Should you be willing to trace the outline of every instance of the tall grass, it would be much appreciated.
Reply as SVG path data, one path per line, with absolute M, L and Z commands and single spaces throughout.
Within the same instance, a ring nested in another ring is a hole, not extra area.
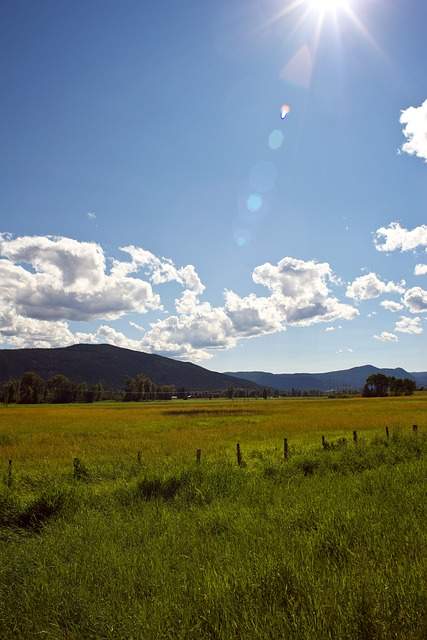
M 390 439 L 367 416 L 364 429 L 357 417 L 340 426 L 337 419 L 329 429 L 318 428 L 310 414 L 300 416 L 299 430 L 290 427 L 297 416 L 280 422 L 276 407 L 281 405 L 283 415 L 302 410 L 303 406 L 258 402 L 252 432 L 243 438 L 244 425 L 237 416 L 207 416 L 196 444 L 195 416 L 174 416 L 164 424 L 165 442 L 151 448 L 153 433 L 161 441 L 160 408 L 137 409 L 138 419 L 131 425 L 129 415 L 107 423 L 105 416 L 120 415 L 120 408 L 95 408 L 104 413 L 104 425 L 88 411 L 79 422 L 50 424 L 45 410 L 43 424 L 24 424 L 13 432 L 16 461 L 13 487 L 0 486 L 0 638 L 99 639 L 235 639 L 348 640 L 371 639 L 424 640 L 427 636 L 427 455 L 426 424 L 416 407 L 406 423 L 419 422 L 419 434 L 393 428 Z M 58 451 L 67 429 L 81 434 L 87 426 L 86 447 L 67 449 L 68 459 Z M 77 452 L 88 473 L 85 477 L 73 477 L 72 458 Z M 236 434 L 241 441 L 246 467 L 237 467 L 234 450 Z M 120 423 L 129 433 L 138 432 L 129 445 L 116 435 Z M 290 438 L 290 458 L 284 462 L 279 434 Z M 29 442 L 33 438 L 46 460 L 28 454 Z M 51 449 L 39 437 L 50 432 L 58 438 Z M 396 403 L 394 426 L 403 421 L 403 404 Z M 202 464 L 195 463 L 194 450 L 202 439 Z M 360 429 L 358 446 L 351 441 L 351 429 Z M 322 450 L 320 435 L 324 432 L 331 446 Z M 140 465 L 135 454 L 140 448 L 144 452 Z M 210 438 L 217 429 L 217 448 Z M 199 403 L 183 404 L 186 412 Z M 227 432 L 222 420 L 230 424 L 231 437 Z M 99 457 L 94 443 L 100 443 Z

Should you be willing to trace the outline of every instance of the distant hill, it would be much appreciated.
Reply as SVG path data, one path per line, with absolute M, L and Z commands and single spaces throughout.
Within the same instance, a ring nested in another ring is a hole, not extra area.
M 23 375 L 26 371 L 34 371 L 46 380 L 59 372 L 76 382 L 86 382 L 92 384 L 100 382 L 107 388 L 122 388 L 127 377 L 133 377 L 142 372 L 156 383 L 172 385 L 190 390 L 224 390 L 231 385 L 243 388 L 255 388 L 256 384 L 245 379 L 240 380 L 224 374 L 211 371 L 197 365 L 157 355 L 134 351 L 105 344 L 78 344 L 63 348 L 41 349 L 10 349 L 0 350 L 0 382 Z
M 358 390 L 362 388 L 368 376 L 378 373 L 399 378 L 409 378 L 415 380 L 418 386 L 427 386 L 427 373 L 410 373 L 401 368 L 391 369 L 384 369 L 369 365 L 365 365 L 344 370 L 321 373 L 272 374 L 272 373 L 254 371 L 250 372 L 227 372 L 227 375 L 246 379 L 264 387 L 269 387 L 283 391 L 290 391 L 294 389 L 303 391 L 316 390 L 322 391 L 350 389 Z

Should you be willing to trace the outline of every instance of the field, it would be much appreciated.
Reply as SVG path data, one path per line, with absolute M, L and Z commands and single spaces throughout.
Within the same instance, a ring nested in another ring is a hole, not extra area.
M 90 405 L 11 406 L 0 408 L 0 638 L 188 640 L 272 639 L 335 640 L 381 639 L 424 640 L 427 636 L 427 395 L 406 398 L 366 399 L 321 399 L 176 401 L 144 404 L 110 403 Z M 243 458 L 241 466 L 236 463 L 236 445 L 239 441 Z M 289 457 L 284 461 L 283 440 L 288 440 Z M 201 449 L 201 462 L 196 463 L 196 449 Z

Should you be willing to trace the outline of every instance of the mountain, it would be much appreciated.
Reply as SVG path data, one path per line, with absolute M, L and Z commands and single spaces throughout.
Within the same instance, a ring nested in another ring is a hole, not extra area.
M 349 369 L 322 373 L 275 374 L 264 372 L 227 372 L 227 375 L 246 379 L 263 387 L 269 387 L 283 391 L 290 391 L 294 389 L 304 391 L 314 390 L 323 391 L 350 389 L 358 390 L 362 388 L 368 376 L 378 373 L 399 378 L 410 378 L 415 380 L 418 386 L 427 386 L 427 373 L 410 373 L 401 368 L 390 369 L 380 368 L 370 365 L 365 365 Z
M 410 375 L 414 378 L 416 382 L 418 387 L 423 387 L 427 388 L 427 372 L 410 372 L 412 373 Z
M 132 377 L 143 372 L 156 383 L 174 385 L 178 388 L 183 386 L 187 390 L 223 390 L 231 386 L 245 388 L 255 388 L 257 385 L 245 379 L 241 380 L 224 374 L 211 371 L 197 365 L 157 355 L 121 348 L 106 344 L 78 344 L 64 348 L 10 349 L 0 350 L 0 382 L 21 376 L 28 371 L 34 371 L 46 380 L 59 372 L 76 382 L 86 382 L 90 384 L 101 382 L 106 388 L 123 388 L 127 376 Z

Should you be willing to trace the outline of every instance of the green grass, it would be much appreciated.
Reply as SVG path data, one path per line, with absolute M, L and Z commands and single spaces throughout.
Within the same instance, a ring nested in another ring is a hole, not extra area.
M 156 403 L 148 405 L 104 405 L 73 407 L 11 407 L 0 410 L 0 458 L 3 477 L 0 493 L 0 638 L 184 640 L 277 639 L 331 640 L 390 639 L 426 640 L 427 634 L 427 419 L 427 397 L 379 400 L 311 400 Z M 73 479 L 72 457 L 79 457 L 87 472 Z M 245 466 L 236 466 L 235 442 L 241 441 Z M 286 463 L 282 460 L 283 437 L 289 438 L 291 456 Z M 6 487 L 8 458 L 13 458 L 13 485 Z M 319 437 L 325 434 L 332 447 L 323 451 Z M 202 447 L 202 464 L 195 463 L 195 447 Z M 357 446 L 352 441 L 353 428 L 360 434 Z M 385 439 L 385 424 L 391 427 L 391 439 Z M 418 436 L 411 433 L 411 424 L 419 424 Z M 142 450 L 142 465 L 137 464 L 136 451 Z

